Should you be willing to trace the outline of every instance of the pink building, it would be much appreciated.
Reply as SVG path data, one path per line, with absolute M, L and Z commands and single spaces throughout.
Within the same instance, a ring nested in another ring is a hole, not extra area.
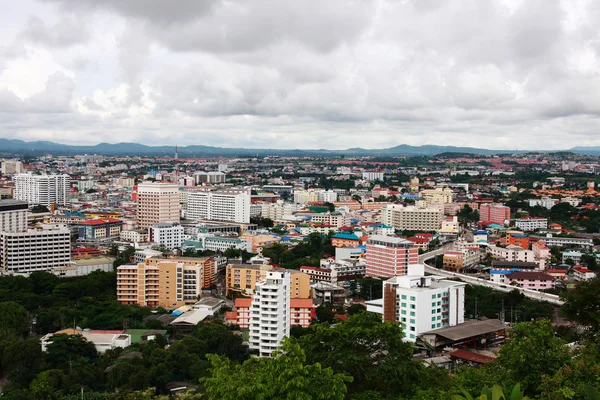
M 311 322 L 316 316 L 316 308 L 313 303 L 312 299 L 290 299 L 290 322 L 293 327 L 295 325 L 303 327 L 309 327 Z
M 252 298 L 236 298 L 235 305 L 236 311 L 226 313 L 226 322 L 231 324 L 235 324 L 240 326 L 240 328 L 249 328 L 250 320 L 250 309 L 252 302 Z
M 386 278 L 407 274 L 407 266 L 413 264 L 418 264 L 418 246 L 414 243 L 408 240 L 402 238 L 378 235 L 375 235 L 370 237 L 366 245 L 366 276 Z
M 479 221 L 486 224 L 492 224 L 504 225 L 506 221 L 510 221 L 510 207 L 505 206 L 501 204 L 490 203 L 488 204 L 481 204 L 479 209 L 480 217 Z
M 519 272 L 514 272 L 506 276 L 508 283 L 513 286 L 529 289 L 536 290 L 541 290 L 550 289 L 554 287 L 554 277 L 544 272 L 531 272 L 521 271 Z

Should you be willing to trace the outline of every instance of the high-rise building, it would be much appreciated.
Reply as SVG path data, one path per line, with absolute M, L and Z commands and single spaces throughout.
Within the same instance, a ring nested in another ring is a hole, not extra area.
M 366 276 L 380 278 L 386 278 L 395 276 L 406 275 L 408 265 L 415 264 L 418 262 L 418 246 L 412 242 L 402 238 L 377 235 L 373 235 L 368 240 L 366 246 Z
M 2 175 L 10 175 L 19 174 L 23 172 L 23 166 L 22 162 L 14 160 L 4 160 L 3 162 L 2 160 L 1 171 Z
M 479 221 L 488 224 L 494 224 L 503 225 L 509 221 L 510 221 L 510 207 L 505 206 L 501 204 L 488 203 L 490 204 L 481 204 L 479 208 L 480 217 Z
M 290 335 L 290 273 L 286 271 L 268 271 L 266 274 L 266 279 L 256 284 L 256 291 L 252 301 L 250 325 L 250 348 L 258 351 L 259 357 L 270 357 L 280 346 L 282 340 Z
M 29 173 L 17 174 L 13 177 L 15 184 L 14 198 L 18 200 L 25 201 L 35 205 L 39 204 L 48 206 L 54 204 L 65 206 L 70 203 L 70 186 L 71 180 L 70 176 L 65 174 L 59 175 L 33 175 Z
M 402 324 L 405 340 L 414 342 L 419 334 L 444 327 L 457 325 L 464 322 L 464 293 L 465 283 L 419 275 L 394 276 L 383 283 L 383 320 Z
M 251 197 L 248 190 L 229 190 L 227 191 L 201 191 L 188 193 L 186 218 L 194 220 L 200 219 L 209 220 L 228 221 L 242 223 L 250 223 L 250 209 Z
M 137 211 L 138 225 L 142 228 L 147 228 L 156 223 L 179 222 L 180 217 L 179 189 L 177 184 L 144 182 L 138 185 L 137 190 Z
M 0 232 L 6 231 L 9 232 L 22 232 L 27 230 L 28 203 L 17 200 L 0 200 Z
M 184 260 L 176 259 L 171 260 L 154 258 L 149 258 L 146 262 L 135 265 L 125 265 L 117 268 L 117 300 L 123 304 L 136 304 L 141 306 L 174 308 L 197 302 L 205 283 L 205 272 L 213 267 L 214 263 L 211 258 L 198 258 L 191 263 L 188 259 Z
M 67 267 L 70 263 L 70 229 L 65 228 L 53 229 L 36 230 L 9 232 L 0 232 L 0 268 L 4 273 L 11 274 L 27 274 L 37 271 L 47 271 L 56 268 L 60 268 Z

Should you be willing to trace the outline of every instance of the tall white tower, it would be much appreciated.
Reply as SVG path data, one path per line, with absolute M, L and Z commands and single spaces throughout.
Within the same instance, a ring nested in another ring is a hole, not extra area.
M 265 280 L 256 283 L 256 288 L 250 309 L 251 320 L 250 321 L 250 348 L 257 350 L 259 357 L 270 357 L 281 345 L 282 339 L 290 336 L 290 273 L 286 271 L 268 271 Z

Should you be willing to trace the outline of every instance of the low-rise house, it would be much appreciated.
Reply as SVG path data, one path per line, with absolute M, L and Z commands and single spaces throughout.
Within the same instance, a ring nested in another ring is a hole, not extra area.
M 541 290 L 552 289 L 554 286 L 554 277 L 544 272 L 532 272 L 518 271 L 506 276 L 506 278 L 510 285 L 528 289 L 537 290 Z
M 572 271 L 574 279 L 578 281 L 584 281 L 588 280 L 593 279 L 596 277 L 596 272 L 584 267 L 578 266 L 579 267 L 574 267 Z
M 125 348 L 131 345 L 131 336 L 120 330 L 85 330 L 68 328 L 54 333 L 49 333 L 45 335 L 40 339 L 41 349 L 43 352 L 47 351 L 48 346 L 52 343 L 52 336 L 61 334 L 68 335 L 80 335 L 89 342 L 93 343 L 97 351 L 101 354 L 109 350 L 117 348 Z

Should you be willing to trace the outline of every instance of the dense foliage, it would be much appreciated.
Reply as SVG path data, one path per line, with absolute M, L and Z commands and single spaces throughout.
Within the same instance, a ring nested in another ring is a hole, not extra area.
M 565 345 L 548 319 L 517 323 L 510 332 L 508 342 L 501 348 L 497 360 L 481 368 L 459 367 L 452 376 L 444 369 L 428 366 L 413 358 L 413 345 L 402 340 L 402 326 L 381 322 L 379 315 L 372 314 L 357 306 L 346 310 L 346 320 L 324 317 L 308 328 L 295 328 L 279 354 L 270 359 L 250 359 L 242 337 L 216 320 L 200 325 L 188 336 L 171 335 L 170 341 L 160 335 L 156 340 L 134 344 L 126 349 L 110 350 L 101 355 L 81 336 L 55 335 L 46 352 L 42 352 L 37 335 L 71 326 L 73 318 L 77 326 L 99 329 L 120 328 L 125 319 L 129 326 L 152 327 L 144 318 L 149 312 L 138 307 L 119 305 L 114 298 L 115 275 L 97 272 L 81 278 L 60 279 L 46 273 L 34 273 L 30 278 L 0 277 L 0 372 L 3 378 L 3 397 L 9 399 L 77 399 L 83 388 L 86 399 L 164 399 L 172 382 L 188 382 L 196 386 L 193 392 L 181 395 L 180 399 L 251 399 L 255 398 L 342 399 L 446 400 L 504 394 L 521 398 L 522 392 L 531 398 L 565 400 L 597 396 L 600 379 L 600 325 L 597 321 L 597 311 L 600 304 L 600 280 L 591 281 L 563 295 L 567 302 L 562 311 L 574 321 L 581 323 L 585 329 L 574 332 L 582 345 L 574 350 Z M 504 299 L 505 306 L 525 307 L 529 316 L 543 316 L 545 311 L 534 307 L 515 293 L 501 294 L 470 287 L 467 299 L 477 296 L 480 315 L 493 311 L 497 301 Z

